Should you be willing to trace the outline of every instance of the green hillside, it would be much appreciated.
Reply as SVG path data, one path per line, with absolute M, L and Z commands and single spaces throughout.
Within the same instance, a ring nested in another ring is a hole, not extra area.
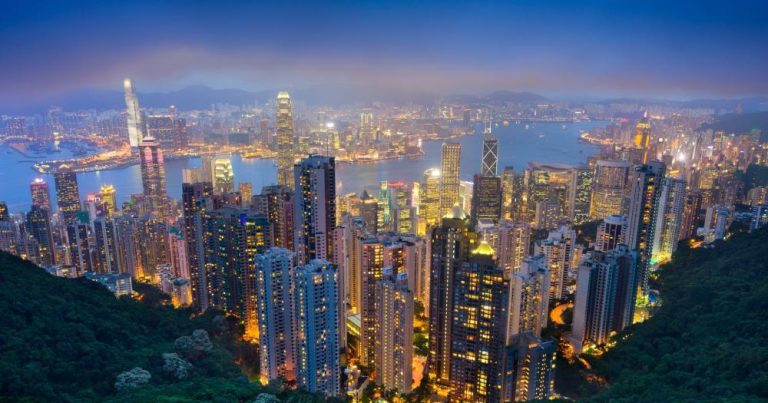
M 301 401 L 320 400 L 313 395 L 262 388 L 258 383 L 249 382 L 236 362 L 253 367 L 257 361 L 255 348 L 240 342 L 241 329 L 236 323 L 213 312 L 190 319 L 190 311 L 173 309 L 163 305 L 163 298 L 153 288 L 144 286 L 144 303 L 125 298 L 117 299 L 101 285 L 84 279 L 65 279 L 52 276 L 32 264 L 6 254 L 0 255 L 0 401 L 41 401 L 49 402 L 72 401 L 232 401 L 253 400 L 262 392 L 274 394 L 284 400 Z
M 605 355 L 593 362 L 595 372 L 605 378 L 610 386 L 593 397 L 593 401 L 755 401 L 768 399 L 768 229 L 751 234 L 740 234 L 725 242 L 717 242 L 713 248 L 680 249 L 671 263 L 664 267 L 661 277 L 661 294 L 665 304 L 652 319 L 628 329 L 628 337 Z

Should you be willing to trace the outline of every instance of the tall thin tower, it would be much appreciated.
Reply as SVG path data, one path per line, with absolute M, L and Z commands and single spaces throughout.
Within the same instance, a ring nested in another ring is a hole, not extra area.
M 293 168 L 294 159 L 293 156 L 293 149 L 294 135 L 292 117 L 292 105 L 289 93 L 285 91 L 280 91 L 277 96 L 276 126 L 277 136 L 278 185 L 284 186 L 290 188 L 294 187 Z
M 459 202 L 460 174 L 460 165 L 461 145 L 458 143 L 445 143 L 442 145 L 441 166 L 440 207 L 440 215 L 442 216 L 450 212 L 455 204 Z
M 141 174 L 142 176 L 143 194 L 148 201 L 151 212 L 164 216 L 166 205 L 167 194 L 163 155 L 158 141 L 151 137 L 144 137 L 140 145 Z
M 137 147 L 141 144 L 143 137 L 143 124 L 137 96 L 131 80 L 127 78 L 124 81 L 124 86 L 127 115 L 127 124 L 129 139 L 130 147 Z
M 498 140 L 489 132 L 484 133 L 482 160 L 481 175 L 485 177 L 493 177 L 497 176 L 498 156 Z

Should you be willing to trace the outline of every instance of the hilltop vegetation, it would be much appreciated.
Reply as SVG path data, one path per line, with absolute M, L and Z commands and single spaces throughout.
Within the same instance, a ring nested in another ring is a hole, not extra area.
M 595 401 L 754 401 L 768 399 L 768 258 L 768 228 L 751 234 L 740 234 L 725 242 L 717 242 L 713 248 L 691 249 L 684 245 L 663 269 L 660 280 L 664 304 L 652 319 L 628 329 L 616 347 L 600 358 L 593 360 L 594 372 L 608 380 L 609 387 L 589 399 Z
M 257 361 L 255 348 L 240 341 L 242 329 L 237 323 L 214 312 L 192 318 L 190 310 L 177 310 L 165 305 L 162 297 L 150 287 L 139 287 L 145 294 L 144 302 L 115 297 L 101 285 L 85 279 L 67 279 L 54 277 L 30 263 L 6 254 L 0 254 L 0 303 L 3 313 L 0 317 L 0 401 L 61 402 L 88 401 L 233 401 L 252 400 L 265 391 L 284 400 L 303 401 L 319 400 L 315 395 L 284 391 L 278 388 L 265 388 L 256 382 L 250 382 L 236 362 L 252 367 Z

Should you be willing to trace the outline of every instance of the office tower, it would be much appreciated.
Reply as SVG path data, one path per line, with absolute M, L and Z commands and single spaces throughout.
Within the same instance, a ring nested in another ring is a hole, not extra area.
M 440 220 L 440 193 L 441 173 L 439 169 L 435 168 L 430 168 L 424 171 L 424 180 L 420 189 L 421 193 L 420 198 L 420 206 L 419 213 L 425 222 L 427 228 L 438 225 Z
M 70 256 L 70 262 L 76 269 L 78 274 L 90 271 L 94 271 L 95 266 L 92 259 L 93 255 L 91 249 L 90 241 L 91 237 L 91 228 L 87 213 L 77 211 L 71 221 L 66 226 L 68 245 Z
M 96 248 L 96 252 L 98 257 L 98 273 L 119 273 L 118 258 L 118 251 L 119 245 L 114 221 L 107 217 L 98 217 L 92 221 Z
M 411 392 L 412 376 L 414 300 L 413 293 L 408 286 L 408 279 L 405 273 L 395 274 L 390 266 L 385 268 L 383 277 L 376 285 L 375 291 L 376 307 L 376 357 L 375 361 L 376 383 L 383 386 L 387 389 L 394 389 L 403 394 Z
M 61 165 L 54 175 L 54 179 L 56 190 L 58 212 L 64 222 L 68 224 L 75 221 L 77 214 L 81 210 L 80 203 L 79 190 L 76 173 L 72 171 L 68 165 Z
M 549 290 L 550 276 L 544 255 L 523 259 L 520 270 L 513 274 L 510 279 L 509 296 L 509 318 L 506 333 L 506 345 L 510 344 L 513 337 L 522 333 L 529 332 L 536 336 L 540 336 L 541 330 L 547 326 L 547 322 L 549 310 Z
M 40 178 L 35 178 L 30 185 L 30 188 L 32 200 L 32 205 L 47 209 L 47 210 L 51 211 L 51 202 L 49 188 L 47 184 L 44 179 Z
M 226 207 L 207 212 L 206 223 L 206 251 L 204 259 L 205 264 L 210 305 L 236 315 L 245 321 L 246 336 L 253 337 L 257 331 L 255 257 L 269 248 L 269 222 L 265 216 L 252 214 L 247 210 L 229 207 Z
M 480 220 L 487 220 L 488 222 L 497 223 L 501 217 L 502 197 L 501 178 L 494 176 L 486 176 L 474 175 L 474 181 L 471 214 L 471 224 L 474 228 Z
M 489 132 L 484 134 L 481 170 L 481 176 L 488 177 L 493 177 L 497 176 L 498 154 L 498 140 Z
M 544 254 L 551 278 L 550 283 L 550 299 L 555 300 L 561 300 L 566 296 L 569 274 L 573 265 L 573 256 L 575 247 L 576 231 L 567 226 L 564 226 L 557 230 L 550 231 L 548 238 L 537 243 L 536 248 L 536 254 Z
M 168 231 L 168 226 L 165 220 L 149 215 L 145 215 L 136 219 L 137 247 L 139 255 L 140 269 L 135 275 L 138 279 L 143 279 L 151 282 L 155 282 L 159 267 L 170 264 L 170 260 L 167 235 Z
M 536 202 L 535 204 L 534 225 L 536 229 L 552 229 L 557 227 L 563 220 L 563 211 L 561 202 L 557 200 L 546 199 Z
M 272 242 L 272 246 L 293 250 L 294 240 L 294 203 L 293 192 L 287 188 L 276 185 L 263 187 L 261 194 L 253 197 L 253 201 L 252 208 L 260 214 L 266 215 L 270 223 Z
M 651 258 L 652 262 L 662 262 L 670 259 L 676 250 L 678 245 L 686 199 L 686 182 L 682 180 L 670 178 L 664 178 L 662 181 L 662 187 L 655 219 L 656 225 L 652 247 Z
M 234 191 L 234 174 L 230 158 L 215 158 L 211 160 L 212 179 L 212 183 L 215 193 L 220 194 L 226 194 Z
M 555 371 L 555 363 L 557 346 L 554 340 L 543 340 L 529 333 L 525 333 L 516 337 L 512 344 L 516 347 L 518 373 L 515 385 L 515 401 L 542 401 L 550 399 L 554 393 Z
M 441 163 L 440 204 L 440 217 L 450 213 L 454 205 L 460 202 L 459 196 L 460 180 L 460 167 L 461 145 L 457 143 L 444 143 L 442 146 Z
M 297 378 L 298 387 L 313 393 L 319 393 L 329 397 L 340 396 L 340 370 L 338 336 L 342 326 L 338 321 L 338 306 L 339 300 L 338 275 L 335 267 L 324 260 L 314 260 L 308 264 L 296 268 L 294 278 L 295 327 Z
M 37 243 L 39 260 L 37 263 L 42 266 L 49 267 L 56 263 L 54 251 L 55 246 L 54 242 L 50 216 L 51 213 L 48 207 L 37 205 L 33 205 L 26 217 L 26 228 L 29 235 L 32 236 Z
M 430 378 L 443 385 L 449 385 L 451 378 L 451 345 L 454 297 L 458 293 L 453 289 L 457 283 L 455 277 L 458 270 L 468 257 L 477 240 L 477 235 L 469 230 L 467 217 L 456 205 L 451 214 L 442 219 L 442 224 L 432 229 L 430 236 L 429 320 L 429 351 L 428 362 Z
M 389 189 L 387 181 L 381 181 L 377 203 L 377 232 L 388 232 L 393 231 L 394 202 Z
M 280 91 L 277 96 L 276 124 L 277 138 L 277 149 L 278 185 L 290 188 L 294 188 L 294 176 L 292 171 L 294 162 L 293 152 L 294 134 L 292 116 L 292 107 L 290 95 L 284 91 Z
M 260 374 L 265 381 L 270 381 L 282 378 L 288 380 L 295 380 L 295 360 L 293 348 L 293 303 L 291 290 L 293 269 L 295 265 L 295 254 L 285 249 L 274 247 L 255 257 L 257 309 L 258 314 Z
M 632 174 L 630 185 L 629 213 L 627 217 L 627 244 L 631 250 L 637 250 L 639 254 L 639 270 L 640 280 L 639 285 L 644 295 L 648 290 L 648 279 L 653 241 L 655 236 L 657 212 L 661 193 L 662 182 L 665 172 L 665 165 L 660 162 L 652 162 L 646 165 L 638 166 Z
M 241 197 L 241 208 L 245 209 L 250 208 L 252 200 L 253 192 L 253 188 L 251 182 L 241 182 L 238 186 L 238 191 Z
M 208 287 L 205 272 L 205 259 L 204 255 L 205 245 L 205 227 L 204 223 L 205 213 L 205 204 L 204 200 L 213 194 L 211 182 L 201 182 L 191 183 L 183 182 L 182 187 L 182 197 L 184 232 L 187 245 L 187 253 L 189 264 L 190 282 L 193 304 L 202 310 L 206 310 L 209 304 L 207 291 Z
M 702 193 L 699 191 L 694 191 L 687 193 L 683 210 L 683 215 L 679 237 L 680 241 L 694 237 L 697 229 L 700 226 L 701 222 L 703 207 L 702 208 L 703 200 Z
M 607 342 L 612 332 L 619 332 L 631 324 L 633 320 L 638 284 L 639 257 L 637 251 L 630 251 L 626 245 L 618 245 L 614 250 L 607 252 L 593 251 L 579 266 L 573 318 L 573 337 L 571 342 L 575 354 L 581 353 L 586 345 L 600 345 Z
M 505 351 L 505 336 L 507 329 L 509 281 L 505 280 L 501 269 L 497 268 L 493 260 L 494 251 L 485 243 L 481 243 L 471 254 L 467 262 L 460 265 L 456 273 L 453 297 L 454 301 L 453 308 L 451 334 L 450 392 L 449 399 L 453 401 L 492 402 L 500 402 L 506 356 Z
M 360 114 L 360 143 L 364 145 L 372 145 L 376 143 L 376 134 L 374 129 L 373 114 L 370 109 L 364 109 Z
M 145 199 L 148 203 L 149 211 L 161 217 L 165 217 L 168 209 L 168 204 L 166 188 L 165 167 L 164 165 L 163 154 L 156 139 L 152 137 L 144 137 L 139 146 L 139 151 L 141 162 L 141 168 L 143 192 Z
M 652 156 L 650 154 L 651 150 L 650 149 L 651 127 L 646 113 L 643 118 L 639 120 L 636 126 L 636 132 L 633 143 L 634 147 L 640 150 L 641 154 L 640 164 L 647 164 Z
M 117 209 L 117 204 L 116 191 L 113 185 L 106 184 L 100 187 L 99 195 L 106 213 L 109 217 L 113 216 Z
M 590 215 L 593 220 L 600 220 L 611 215 L 620 215 L 624 214 L 624 202 L 627 186 L 630 168 L 629 162 L 623 161 L 613 161 L 597 160 L 595 168 L 592 195 L 590 205 Z
M 335 190 L 335 161 L 333 157 L 326 157 L 315 155 L 310 155 L 294 167 L 295 190 L 294 231 L 294 245 L 299 262 L 305 263 L 315 259 L 324 259 L 333 260 L 333 229 L 336 223 Z
M 142 120 L 142 115 L 139 106 L 138 98 L 136 94 L 131 79 L 124 79 L 124 85 L 126 108 L 126 117 L 130 147 L 137 147 L 143 142 L 143 132 L 144 128 Z
M 503 169 L 501 180 L 502 188 L 502 219 L 509 220 L 513 219 L 515 198 L 515 188 L 516 176 L 513 167 L 509 166 Z
M 573 185 L 570 190 L 568 216 L 576 225 L 582 224 L 591 220 L 590 215 L 590 205 L 592 194 L 592 190 L 594 175 L 594 170 L 588 167 L 584 166 L 573 169 Z
M 602 252 L 608 252 L 614 249 L 620 244 L 626 244 L 627 226 L 627 220 L 625 216 L 615 215 L 610 215 L 612 216 L 605 217 L 598 227 L 595 245 L 595 250 Z

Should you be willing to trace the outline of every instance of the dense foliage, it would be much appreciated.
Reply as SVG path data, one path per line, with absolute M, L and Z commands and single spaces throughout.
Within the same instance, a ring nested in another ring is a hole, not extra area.
M 652 319 L 629 329 L 615 348 L 593 363 L 595 370 L 606 378 L 611 386 L 594 397 L 595 401 L 694 401 L 711 400 L 748 401 L 768 399 L 768 265 L 768 228 L 752 234 L 740 234 L 725 242 L 717 242 L 713 248 L 689 249 L 683 245 L 671 262 L 662 269 L 661 282 L 664 304 Z
M 249 381 L 235 362 L 255 361 L 255 348 L 240 341 L 241 330 L 237 323 L 214 312 L 191 318 L 191 311 L 177 310 L 163 304 L 163 297 L 142 286 L 143 303 L 125 297 L 117 299 L 103 286 L 85 279 L 67 279 L 54 277 L 30 263 L 6 254 L 0 254 L 0 306 L 3 312 L 0 316 L 0 401 L 195 401 L 254 399 L 265 389 Z M 314 396 L 292 393 L 291 398 L 314 400 Z M 270 392 L 284 398 L 289 394 L 273 388 Z

